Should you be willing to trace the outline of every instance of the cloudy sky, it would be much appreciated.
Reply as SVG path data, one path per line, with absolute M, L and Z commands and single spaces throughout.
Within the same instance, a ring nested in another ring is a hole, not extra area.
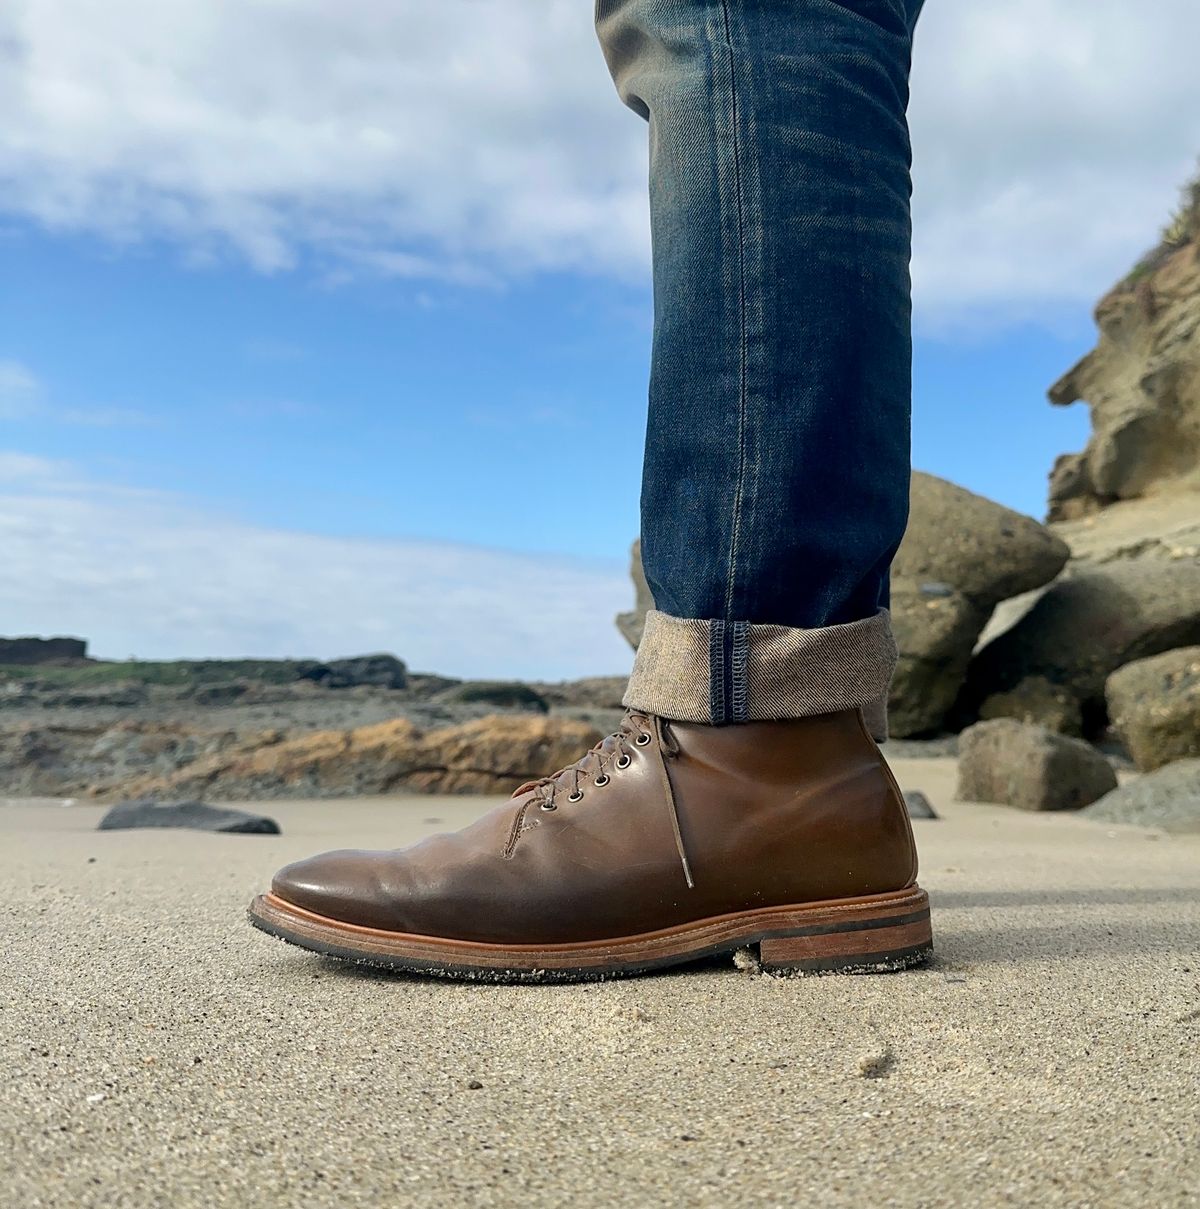
M 103 656 L 334 654 L 390 648 L 420 667 L 473 675 L 576 675 L 628 666 L 610 614 L 626 606 L 625 549 L 635 529 L 649 323 L 645 126 L 614 98 L 582 0 L 107 0 L 12 0 L 0 9 L 0 242 L 8 267 L 0 293 L 0 529 L 7 572 L 0 590 L 0 633 L 83 633 Z M 1037 514 L 1052 457 L 1086 439 L 1086 415 L 1048 407 L 1044 388 L 1091 344 L 1090 305 L 1157 235 L 1200 151 L 1194 48 L 1200 41 L 1196 0 L 929 0 L 918 34 L 913 89 L 916 346 L 914 443 L 917 464 Z

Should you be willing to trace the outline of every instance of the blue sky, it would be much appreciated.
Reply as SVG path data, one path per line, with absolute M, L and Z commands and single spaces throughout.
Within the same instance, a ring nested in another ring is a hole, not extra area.
M 148 0 L 120 0 L 98 26 L 81 0 L 31 0 L 1 33 L 18 80 L 0 138 L 0 245 L 7 265 L 0 300 L 0 539 L 12 572 L 0 594 L 0 632 L 80 632 L 101 656 L 322 655 L 391 648 L 417 666 L 456 674 L 550 676 L 624 671 L 630 659 L 610 620 L 627 603 L 626 550 L 635 530 L 650 329 L 643 186 L 645 129 L 613 96 L 581 6 L 546 0 L 453 0 L 439 8 L 351 3 L 335 31 L 319 4 L 178 3 L 179 28 L 155 21 Z M 931 0 L 918 41 L 913 107 L 916 185 L 914 463 L 1037 516 L 1053 457 L 1086 441 L 1086 410 L 1050 408 L 1045 388 L 1094 342 L 1090 304 L 1153 239 L 1200 147 L 1189 56 L 1176 53 L 1180 23 L 1200 35 L 1200 14 L 1180 4 L 1173 38 L 1127 6 L 1086 4 L 983 1 L 968 15 Z

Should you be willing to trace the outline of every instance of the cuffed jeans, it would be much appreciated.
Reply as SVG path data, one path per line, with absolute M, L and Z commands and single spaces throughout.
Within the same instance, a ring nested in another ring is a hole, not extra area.
M 912 35 L 922 0 L 596 0 L 596 30 L 621 99 L 649 122 L 655 325 L 641 507 L 642 558 L 655 607 L 648 615 L 624 704 L 679 720 L 723 724 L 861 708 L 878 737 L 886 737 L 885 700 L 897 657 L 888 610 L 888 570 L 906 526 L 910 469 L 910 150 L 906 114 Z

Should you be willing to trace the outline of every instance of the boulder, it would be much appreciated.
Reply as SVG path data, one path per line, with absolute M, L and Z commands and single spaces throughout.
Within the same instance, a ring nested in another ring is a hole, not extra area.
M 468 680 L 455 684 L 436 694 L 432 699 L 440 703 L 489 706 L 533 711 L 547 713 L 550 705 L 539 692 L 526 683 L 519 681 Z
M 157 802 L 149 800 L 123 802 L 110 809 L 97 825 L 99 830 L 154 828 L 183 828 L 213 832 L 244 834 L 280 834 L 280 829 L 276 821 L 266 816 L 233 809 L 214 807 L 198 801 Z
M 402 719 L 345 730 L 314 732 L 254 749 L 243 746 L 199 759 L 166 775 L 136 778 L 120 786 L 128 797 L 200 797 L 229 800 L 287 797 L 316 798 L 406 792 L 507 794 L 524 781 L 549 774 L 581 757 L 602 735 L 595 729 L 575 720 L 503 714 L 427 732 Z
M 998 602 L 1044 585 L 1057 575 L 1070 555 L 1067 545 L 1033 520 L 937 477 L 917 472 L 912 477 L 909 526 L 892 567 L 892 611 L 900 657 L 889 700 L 890 732 L 902 738 L 941 730 L 961 688 L 976 640 Z
M 1035 811 L 1078 809 L 1096 800 L 1118 786 L 1114 770 L 1104 757 L 1084 741 L 1057 734 L 1042 726 L 1025 724 L 1011 719 L 998 719 L 977 723 L 963 732 L 959 741 L 959 779 L 957 795 L 960 800 L 997 803 Z
M 1038 724 L 1060 733 L 1081 736 L 1081 702 L 1073 692 L 1039 675 L 1034 675 L 1021 680 L 1011 689 L 988 696 L 978 708 L 978 717 L 983 720 L 1002 718 L 1011 718 L 1022 722 Z
M 1200 645 L 1176 649 L 1127 664 L 1107 678 L 1105 693 L 1110 718 L 1140 770 L 1151 770 L 1173 761 L 1200 756 Z
M 1104 690 L 1109 675 L 1127 663 L 1183 645 L 1200 644 L 1200 560 L 1143 556 L 1077 563 L 1045 591 L 1014 625 L 977 652 L 969 668 L 964 698 L 967 708 L 981 709 L 988 698 L 1017 691 L 1030 678 L 1041 678 L 1081 703 L 1085 733 L 1098 729 L 1105 716 Z
M 299 678 L 313 680 L 327 688 L 340 688 L 368 686 L 399 690 L 407 687 L 407 668 L 403 662 L 392 654 L 382 653 L 335 660 L 305 669 Z
M 1083 817 L 1099 822 L 1132 824 L 1160 828 L 1168 832 L 1187 833 L 1200 833 L 1200 759 L 1185 759 L 1166 765 L 1152 772 L 1139 776 L 1087 807 L 1082 813 Z

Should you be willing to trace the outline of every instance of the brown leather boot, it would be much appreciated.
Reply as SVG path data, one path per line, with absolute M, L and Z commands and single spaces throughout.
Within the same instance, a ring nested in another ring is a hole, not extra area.
M 755 945 L 764 969 L 812 972 L 894 970 L 924 961 L 932 947 L 927 895 L 916 886 L 917 858 L 906 808 L 894 780 L 857 709 L 803 719 L 713 727 L 673 722 L 630 709 L 619 730 L 555 775 L 519 787 L 511 800 L 458 833 L 434 836 L 398 852 L 335 851 L 284 867 L 249 909 L 253 925 L 310 950 L 376 965 L 441 975 L 502 980 L 569 980 L 639 973 Z

